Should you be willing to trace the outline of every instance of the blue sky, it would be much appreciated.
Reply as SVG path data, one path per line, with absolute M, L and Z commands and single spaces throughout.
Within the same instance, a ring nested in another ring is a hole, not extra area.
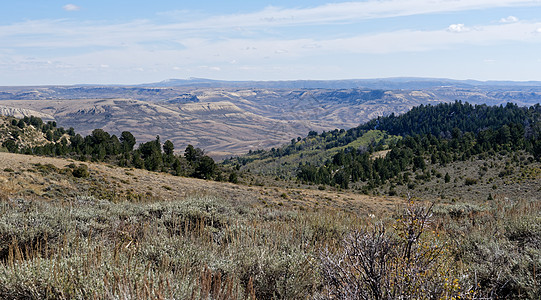
M 3 2 L 0 11 L 0 85 L 93 84 L 131 84 L 160 81 L 164 79 L 198 77 L 227 80 L 272 80 L 373 78 L 409 76 L 488 80 L 541 80 L 541 0 L 431 0 L 299 1 L 180 1 L 165 0 L 149 1 L 78 0 L 67 1 L 20 0 Z

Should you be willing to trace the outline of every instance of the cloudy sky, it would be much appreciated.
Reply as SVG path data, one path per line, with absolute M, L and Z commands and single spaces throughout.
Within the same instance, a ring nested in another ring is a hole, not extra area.
M 160 81 L 164 79 L 198 77 L 227 80 L 350 79 L 412 76 L 488 80 L 541 80 L 541 0 L 372 0 L 344 2 L 328 0 L 227 1 L 123 0 L 76 0 L 72 2 L 53 0 L 2 1 L 0 12 L 0 85 L 89 84 L 130 84 Z

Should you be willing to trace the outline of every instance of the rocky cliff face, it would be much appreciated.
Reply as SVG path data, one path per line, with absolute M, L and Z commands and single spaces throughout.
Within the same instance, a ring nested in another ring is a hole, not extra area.
M 54 116 L 34 110 L 17 107 L 12 107 L 8 106 L 0 105 L 0 115 L 5 116 L 12 116 L 17 118 L 21 118 L 33 116 L 38 117 L 46 121 L 50 120 L 54 120 Z

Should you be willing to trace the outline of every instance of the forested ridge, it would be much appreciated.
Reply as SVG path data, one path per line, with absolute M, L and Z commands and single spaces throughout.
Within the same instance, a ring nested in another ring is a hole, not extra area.
M 250 151 L 249 155 L 231 159 L 224 162 L 237 168 L 253 161 L 291 156 L 298 153 L 301 157 L 313 150 L 333 154 L 323 162 L 303 161 L 298 165 L 296 175 L 299 180 L 315 184 L 334 185 L 347 189 L 351 183 L 366 182 L 365 191 L 385 183 L 406 184 L 410 181 L 409 176 L 418 171 L 425 172 L 422 176 L 431 177 L 426 170 L 427 164 L 444 166 L 449 163 L 468 160 L 474 156 L 491 156 L 497 153 L 510 153 L 520 151 L 527 153 L 535 160 L 541 159 L 541 108 L 539 104 L 529 107 L 521 107 L 510 103 L 498 106 L 476 105 L 458 102 L 419 106 L 400 116 L 392 115 L 377 118 L 355 128 L 318 133 L 312 130 L 305 138 L 292 139 L 290 144 L 268 150 Z M 72 128 L 65 130 L 52 122 L 44 123 L 40 118 L 26 117 L 20 120 L 12 119 L 11 125 L 24 133 L 25 126 L 31 126 L 42 132 L 51 143 L 39 146 L 21 146 L 16 143 L 19 133 L 15 130 L 12 137 L 4 141 L 3 146 L 12 152 L 70 157 L 81 160 L 104 161 L 122 166 L 167 172 L 177 175 L 237 182 L 235 170 L 220 169 L 210 157 L 206 156 L 202 150 L 189 145 L 182 155 L 174 155 L 174 145 L 168 140 L 163 143 L 158 136 L 153 140 L 138 145 L 133 135 L 126 130 L 118 137 L 97 128 L 87 137 L 76 134 Z M 374 132 L 384 132 L 383 136 L 363 146 L 355 142 Z M 387 155 L 374 157 L 374 153 L 386 149 Z M 392 138 L 399 135 L 403 138 Z
M 297 175 L 300 180 L 317 184 L 332 184 L 347 188 L 351 182 L 367 182 L 367 190 L 391 180 L 396 183 L 401 184 L 409 182 L 410 171 L 425 170 L 428 163 L 443 166 L 451 162 L 467 160 L 476 155 L 483 156 L 519 151 L 525 151 L 537 160 L 541 159 L 541 107 L 538 105 L 526 108 L 511 104 L 504 106 L 471 105 L 467 103 L 457 102 L 449 104 L 430 105 L 415 107 L 409 112 L 399 116 L 392 115 L 385 117 L 380 117 L 349 131 L 336 143 L 340 145 L 344 142 L 356 139 L 368 130 L 375 129 L 382 130 L 390 134 L 405 137 L 387 146 L 390 151 L 386 156 L 373 158 L 372 154 L 383 149 L 377 146 L 366 149 L 359 149 L 348 147 L 339 151 L 322 165 L 300 164 Z M 431 177 L 427 172 L 424 176 Z
M 463 132 L 470 132 L 477 133 L 489 129 L 498 129 L 505 125 L 514 124 L 519 124 L 531 134 L 530 130 L 535 130 L 539 134 L 541 108 L 539 104 L 529 107 L 521 107 L 512 103 L 508 103 L 504 106 L 472 105 L 466 102 L 457 101 L 453 103 L 443 103 L 435 106 L 429 105 L 421 105 L 417 107 L 413 107 L 410 111 L 402 115 L 398 116 L 394 114 L 384 117 L 379 117 L 368 122 L 350 131 L 374 129 L 384 130 L 390 134 L 401 136 L 431 134 L 437 137 L 446 138 L 450 138 L 453 130 L 457 129 Z

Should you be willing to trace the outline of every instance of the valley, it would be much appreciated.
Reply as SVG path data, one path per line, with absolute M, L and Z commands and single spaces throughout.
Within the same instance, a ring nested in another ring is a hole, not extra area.
M 0 300 L 518 300 L 541 300 L 541 71 L 541 0 L 467 0 L 207 1 L 32 1 L 2 1 L 0 40 Z
M 60 86 L 38 87 L 0 87 L 0 110 L 3 114 L 21 117 L 34 115 L 46 120 L 54 120 L 61 126 L 74 129 L 84 135 L 89 134 L 93 129 L 100 128 L 117 135 L 126 130 L 130 130 L 139 141 L 149 141 L 159 135 L 165 140 L 169 139 L 182 148 L 190 144 L 203 149 L 214 158 L 221 159 L 255 150 L 276 147 L 313 130 L 317 132 L 351 128 L 378 116 L 403 113 L 420 104 L 434 104 L 459 100 L 475 104 L 486 103 L 492 105 L 504 104 L 510 101 L 523 105 L 530 105 L 538 102 L 541 96 L 541 88 L 534 86 L 480 86 L 443 82 L 436 82 L 423 89 L 414 89 L 423 85 L 416 81 L 403 83 L 383 80 L 378 83 L 360 82 L 354 85 L 342 82 L 327 82 L 337 88 L 312 88 L 309 82 L 281 82 L 274 85 L 254 82 L 248 87 L 244 84 L 232 82 L 189 82 L 185 85 L 174 86 L 175 81 L 168 81 L 172 86 L 163 87 L 158 84 L 150 84 L 144 87 L 124 86 Z M 363 83 L 373 88 L 362 88 Z M 455 86 L 440 86 L 444 84 L 455 84 Z

